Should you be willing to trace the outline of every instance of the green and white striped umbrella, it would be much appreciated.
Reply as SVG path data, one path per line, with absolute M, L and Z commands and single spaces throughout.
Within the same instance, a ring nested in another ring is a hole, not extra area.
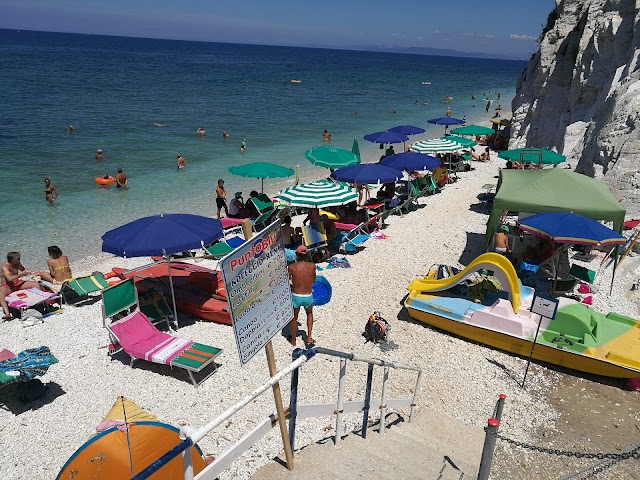
M 436 138 L 438 139 L 432 139 L 420 141 L 413 144 L 410 148 L 411 151 L 427 154 L 434 153 L 444 153 L 457 151 L 466 148 L 459 143 L 448 139 Z
M 357 200 L 358 194 L 355 189 L 342 184 L 335 183 L 325 180 L 319 180 L 310 183 L 302 184 L 287 188 L 279 192 L 277 196 L 278 201 L 293 206 L 312 208 L 316 207 L 318 208 L 343 205 Z

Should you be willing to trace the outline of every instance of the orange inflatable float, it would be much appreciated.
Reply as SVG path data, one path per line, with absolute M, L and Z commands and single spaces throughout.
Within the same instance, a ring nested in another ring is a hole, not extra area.
M 108 178 L 100 177 L 95 178 L 95 183 L 99 185 L 110 185 L 114 183 L 115 183 L 115 178 L 111 176 L 106 177 Z

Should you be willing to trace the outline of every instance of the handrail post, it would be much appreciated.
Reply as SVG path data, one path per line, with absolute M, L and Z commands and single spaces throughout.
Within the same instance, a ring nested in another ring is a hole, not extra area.
M 488 421 L 480 465 L 477 480 L 488 480 L 493 456 L 497 439 L 496 435 L 500 424 L 498 420 L 494 418 L 490 418 Z
M 182 459 L 184 476 L 184 480 L 194 480 L 194 473 L 192 457 L 191 452 L 191 448 L 186 448 L 182 453 Z M 187 434 L 185 431 L 184 425 L 180 425 L 179 436 L 181 441 L 186 440 Z
M 344 392 L 345 388 L 347 359 L 341 358 L 340 362 L 339 379 L 337 403 L 335 412 L 336 416 L 336 429 L 334 442 L 337 447 L 342 443 L 343 425 L 342 421 L 343 415 Z
M 381 398 L 380 413 L 380 418 L 379 433 L 383 434 L 385 433 L 386 415 L 386 401 L 388 388 L 389 378 L 389 367 L 384 367 L 383 372 L 383 381 Z
M 368 425 L 368 418 L 370 407 L 370 403 L 372 387 L 373 375 L 373 364 L 368 364 L 368 368 L 366 388 L 364 404 L 363 412 L 362 435 L 362 439 L 366 438 L 367 431 Z
M 494 418 L 500 422 L 501 420 L 502 415 L 505 401 L 506 397 L 506 394 L 500 394 L 499 397 L 496 407 Z
M 299 367 L 292 372 L 290 390 L 289 419 L 289 441 L 292 453 L 294 450 L 295 432 L 297 413 L 297 404 L 299 377 Z M 295 361 L 303 352 L 303 350 L 297 347 L 292 353 L 292 361 Z
M 409 423 L 411 423 L 413 419 L 414 415 L 414 411 L 417 404 L 417 400 L 419 392 L 422 374 L 421 368 L 418 372 L 415 386 L 413 399 L 411 404 L 410 409 Z

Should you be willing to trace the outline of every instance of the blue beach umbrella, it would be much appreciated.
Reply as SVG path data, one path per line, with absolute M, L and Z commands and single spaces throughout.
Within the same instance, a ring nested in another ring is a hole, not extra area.
M 440 125 L 445 125 L 445 134 L 448 127 L 454 125 L 462 125 L 466 123 L 465 120 L 458 119 L 451 117 L 440 117 L 438 118 L 431 119 L 426 122 L 433 124 Z
M 385 131 L 383 132 L 378 132 L 366 135 L 364 137 L 365 140 L 375 143 L 390 144 L 407 142 L 408 136 L 402 133 L 391 131 Z
M 223 236 L 221 221 L 216 219 L 190 214 L 161 214 L 136 220 L 105 233 L 102 237 L 102 251 L 123 257 L 160 256 L 166 256 L 174 311 L 174 318 L 177 325 L 177 312 L 170 265 L 170 255 L 187 250 L 200 248 L 210 244 Z
M 440 166 L 440 161 L 438 158 L 428 155 L 410 151 L 392 155 L 384 158 L 381 162 L 382 165 L 399 170 L 415 171 L 424 170 L 432 170 Z
M 379 184 L 398 181 L 403 175 L 401 171 L 379 164 L 360 164 L 338 169 L 331 173 L 330 177 L 336 180 L 360 185 L 365 184 Z
M 528 231 L 536 235 L 548 238 L 557 243 L 587 245 L 608 247 L 616 245 L 624 245 L 626 241 L 625 237 L 593 219 L 569 212 L 546 212 L 530 216 L 520 221 L 520 226 L 523 230 Z
M 387 130 L 391 131 L 404 134 L 405 135 L 414 135 L 424 133 L 425 129 L 418 127 L 410 125 L 398 125 Z

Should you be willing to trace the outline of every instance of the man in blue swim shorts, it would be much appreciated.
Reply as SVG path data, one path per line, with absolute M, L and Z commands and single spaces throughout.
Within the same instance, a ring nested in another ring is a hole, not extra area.
M 314 263 L 308 261 L 308 249 L 303 245 L 296 248 L 296 262 L 288 266 L 288 270 L 292 293 L 292 302 L 294 309 L 294 316 L 290 324 L 291 334 L 289 341 L 294 346 L 296 346 L 297 329 L 297 320 L 301 306 L 304 308 L 307 316 L 307 339 L 306 344 L 309 345 L 316 343 L 312 337 L 313 317 L 313 303 L 312 286 L 316 278 L 316 268 Z

